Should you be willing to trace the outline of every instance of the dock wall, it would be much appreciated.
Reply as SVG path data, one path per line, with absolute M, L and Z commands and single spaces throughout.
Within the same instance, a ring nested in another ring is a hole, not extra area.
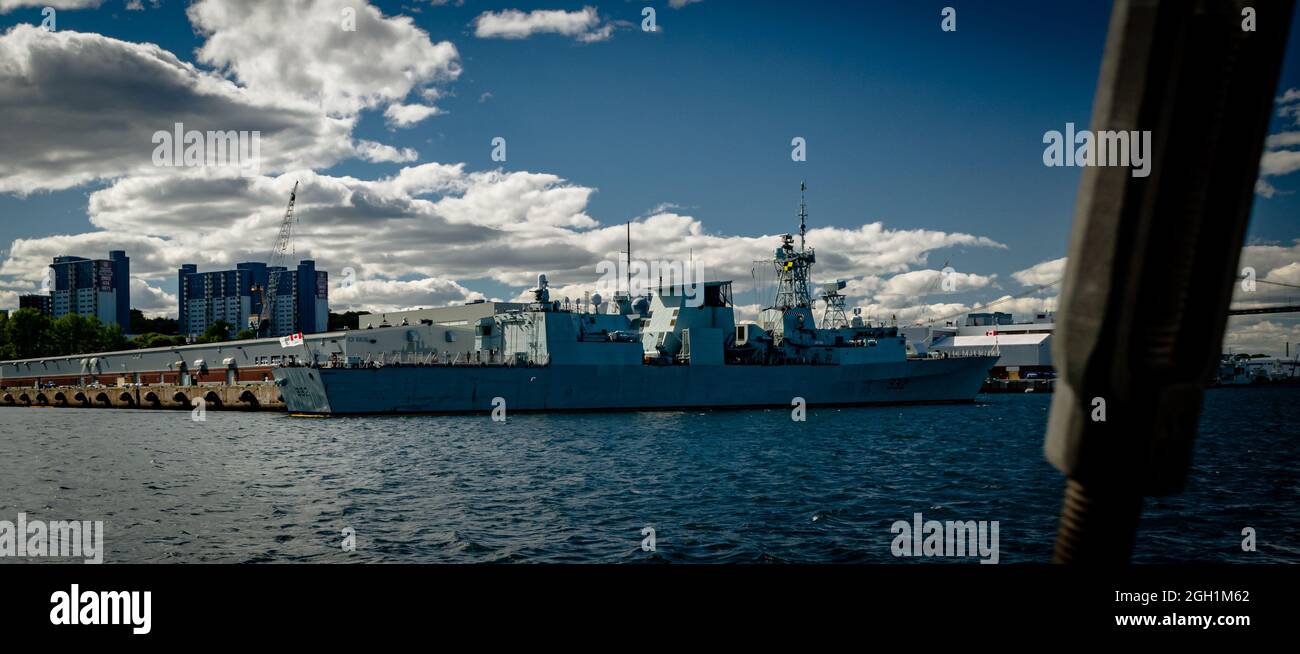
M 194 408 L 201 399 L 206 410 L 284 411 L 279 387 L 272 383 L 249 383 L 245 384 L 208 384 L 184 386 L 169 384 L 112 387 L 104 386 L 58 386 L 47 388 L 7 388 L 0 391 L 0 406 L 32 406 L 86 408 L 124 408 L 129 409 L 188 410 Z

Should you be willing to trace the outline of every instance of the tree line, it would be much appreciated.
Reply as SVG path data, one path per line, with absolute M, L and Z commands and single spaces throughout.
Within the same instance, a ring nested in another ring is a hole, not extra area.
M 103 324 L 96 317 L 70 314 L 53 319 L 36 309 L 24 308 L 7 315 L 0 314 L 0 360 L 63 356 L 99 352 L 185 345 L 189 343 L 184 335 L 147 332 L 127 339 L 118 323 Z M 233 327 L 224 321 L 216 321 L 195 341 L 201 343 L 223 342 L 229 340 Z M 234 336 L 239 339 L 256 337 L 250 330 L 243 330 Z M 153 322 L 140 316 L 144 324 L 166 328 L 166 323 Z M 137 310 L 132 310 L 132 325 L 136 324 Z

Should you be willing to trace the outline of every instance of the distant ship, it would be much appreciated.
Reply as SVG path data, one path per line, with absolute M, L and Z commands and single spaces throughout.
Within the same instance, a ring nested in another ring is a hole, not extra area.
M 633 299 L 631 292 L 615 295 L 609 313 L 598 313 L 599 295 L 586 306 L 551 300 L 545 275 L 540 275 L 531 304 L 481 319 L 475 327 L 475 351 L 468 362 L 383 365 L 334 362 L 324 366 L 276 367 L 273 374 L 291 414 L 486 413 L 498 408 L 510 411 L 564 411 L 847 406 L 972 401 L 998 358 L 994 352 L 964 356 L 911 354 L 896 326 L 866 325 L 856 313 L 850 321 L 844 313 L 843 281 L 826 284 L 821 297 L 827 303 L 821 326 L 817 326 L 808 281 L 816 258 L 813 248 L 805 248 L 806 208 L 801 201 L 799 246 L 785 233 L 771 261 L 778 285 L 774 304 L 761 312 L 758 323 L 736 323 L 730 281 L 662 285 L 649 295 Z

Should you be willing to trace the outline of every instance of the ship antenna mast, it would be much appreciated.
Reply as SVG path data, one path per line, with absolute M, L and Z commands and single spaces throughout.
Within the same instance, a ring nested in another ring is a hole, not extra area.
M 801 180 L 801 197 L 799 219 L 800 217 L 800 250 L 802 253 L 805 249 L 806 219 L 807 215 L 804 194 L 806 190 L 806 183 Z
M 627 291 L 629 300 L 632 296 L 632 277 L 631 270 L 632 256 L 630 230 L 630 220 L 627 223 L 627 267 L 626 271 L 627 281 Z

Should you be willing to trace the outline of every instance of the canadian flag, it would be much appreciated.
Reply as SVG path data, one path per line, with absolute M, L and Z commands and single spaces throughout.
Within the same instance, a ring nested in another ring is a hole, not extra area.
M 297 346 L 303 344 L 303 334 L 301 332 L 282 337 L 279 340 L 281 347 L 286 348 Z
M 988 330 L 985 335 L 988 336 L 996 336 L 997 334 L 997 330 L 995 329 L 991 329 L 993 330 Z

